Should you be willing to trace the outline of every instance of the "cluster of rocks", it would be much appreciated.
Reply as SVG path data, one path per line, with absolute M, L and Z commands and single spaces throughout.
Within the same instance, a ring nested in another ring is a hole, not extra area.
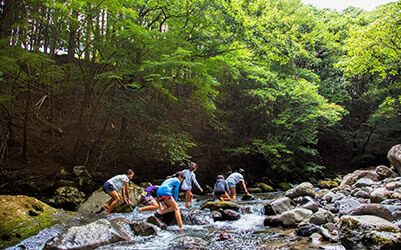
M 319 241 L 327 240 L 333 242 L 339 242 L 348 249 L 401 249 L 401 178 L 397 172 L 396 164 L 401 167 L 401 145 L 397 145 L 396 150 L 390 150 L 388 155 L 392 168 L 381 165 L 372 170 L 358 170 L 345 176 L 338 186 L 330 189 L 315 187 L 310 182 L 305 182 L 286 192 L 284 197 L 275 200 L 265 206 L 265 214 L 269 216 L 265 218 L 264 225 L 274 227 L 280 226 L 296 228 L 296 235 L 308 237 L 312 240 Z M 336 185 L 331 182 L 332 187 Z

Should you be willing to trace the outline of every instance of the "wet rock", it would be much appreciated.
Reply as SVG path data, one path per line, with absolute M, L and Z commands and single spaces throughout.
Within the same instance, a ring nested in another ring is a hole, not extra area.
M 59 208 L 63 208 L 68 210 L 75 211 L 78 206 L 84 199 L 86 195 L 75 187 L 68 186 L 64 186 L 57 189 L 52 199 L 49 200 L 49 203 L 55 207 Z
M 351 211 L 350 211 L 349 215 L 373 215 L 387 220 L 390 221 L 394 220 L 392 213 L 388 207 L 384 205 L 378 204 L 364 204 L 359 207 Z
M 286 211 L 288 211 L 294 209 L 294 205 L 291 199 L 287 197 L 283 197 L 278 199 L 277 199 L 270 203 L 265 206 L 265 215 L 271 215 L 280 214 Z M 268 212 L 270 214 L 266 214 L 266 211 L 272 211 L 274 213 Z M 267 210 L 266 209 L 267 206 Z
M 208 242 L 198 237 L 188 236 L 181 236 L 177 238 L 176 237 L 175 242 L 178 244 L 172 249 L 207 249 Z
M 34 198 L 22 195 L 0 195 L 0 248 L 2 249 L 16 244 L 24 239 L 37 234 L 43 229 L 54 225 L 61 222 L 55 217 L 58 212 L 57 210 Z
M 280 217 L 283 224 L 283 225 L 288 226 L 294 226 L 298 225 L 298 223 L 305 219 L 309 218 L 313 213 L 313 212 L 307 209 L 299 208 L 298 208 L 282 213 Z
M 354 197 L 359 198 L 368 199 L 370 197 L 369 193 L 362 190 L 360 190 L 354 194 Z
M 269 185 L 264 183 L 258 182 L 260 183 L 256 183 L 254 186 L 262 189 L 263 192 L 271 192 L 275 190 Z
M 401 182 L 397 182 L 393 181 L 394 182 L 390 182 L 385 185 L 386 189 L 390 190 L 394 190 L 401 187 Z
M 401 236 L 400 229 L 395 225 L 380 217 L 368 215 L 364 215 L 360 216 L 341 216 L 340 235 L 341 242 L 345 247 L 347 249 L 399 249 L 401 246 Z
M 375 172 L 384 179 L 387 178 L 393 178 L 398 176 L 398 174 L 386 166 L 382 165 L 376 167 Z
M 115 229 L 111 222 L 105 219 L 100 219 L 100 220 L 90 223 L 86 225 L 73 227 L 67 229 L 64 233 L 57 237 L 47 242 L 45 249 L 93 249 L 102 246 L 117 242 L 123 240 L 127 239 L 121 235 L 119 231 Z
M 310 210 L 314 213 L 318 211 L 319 209 L 319 208 L 318 204 L 314 201 L 310 201 L 305 204 L 300 207 L 303 208 Z
M 78 206 L 77 212 L 87 216 L 94 215 L 102 210 L 103 204 L 112 198 L 101 189 L 103 188 L 100 188 L 94 192 L 84 201 Z M 132 203 L 136 206 L 140 200 L 140 196 L 144 189 L 136 185 L 131 183 L 129 187 L 130 193 L 130 199 Z M 116 207 L 113 212 L 132 212 L 132 208 L 124 203 L 122 198 L 120 202 Z
M 244 194 L 241 198 L 242 201 L 253 200 L 255 199 L 253 195 L 249 194 Z
M 390 196 L 390 192 L 385 188 L 378 188 L 371 192 L 370 195 L 370 199 L 372 203 L 379 203 L 389 198 Z
M 309 222 L 316 225 L 321 225 L 325 224 L 329 222 L 332 222 L 334 218 L 334 215 L 330 212 L 324 209 L 320 209 L 310 217 Z
M 332 202 L 333 198 L 335 195 L 332 191 L 330 191 L 326 193 L 322 198 L 322 200 L 324 200 L 328 202 Z
M 199 209 L 194 209 L 196 208 L 192 209 L 182 209 L 181 211 L 183 223 L 187 225 L 205 225 L 210 223 L 209 218 L 206 218 Z
M 392 167 L 396 170 L 399 175 L 401 174 L 401 144 L 397 144 L 399 145 L 394 145 L 389 151 L 387 155 L 387 157 Z
M 237 211 L 239 211 L 239 205 L 235 203 L 231 202 L 214 201 L 210 201 L 201 205 L 201 209 L 209 208 L 212 211 L 220 209 L 220 208 L 225 209 L 231 209 Z
M 292 188 L 291 185 L 285 182 L 281 182 L 280 184 L 279 182 L 279 186 L 281 190 L 286 191 L 291 189 Z
M 320 232 L 320 227 L 316 225 L 312 224 L 301 224 L 296 228 L 295 233 L 296 235 L 304 237 L 308 237 L 312 235 L 313 233 Z
M 129 225 L 131 229 L 135 234 L 136 235 L 143 236 L 156 235 L 158 234 L 156 229 L 151 223 L 140 221 L 136 222 L 133 222 L 129 223 Z
M 281 219 L 280 215 L 272 215 L 274 216 L 269 216 L 264 219 L 264 226 L 277 227 L 282 226 L 283 224 L 281 220 Z
M 264 191 L 259 187 L 250 187 L 246 190 L 248 190 L 248 192 L 253 193 L 261 193 Z
M 217 210 L 211 212 L 211 216 L 214 221 L 223 221 L 223 214 Z
M 219 236 L 217 238 L 218 241 L 226 240 L 230 240 L 231 242 L 232 238 L 231 236 L 228 232 L 224 231 L 222 232 L 221 232 Z
M 155 225 L 164 230 L 168 229 L 167 228 L 167 225 L 161 220 L 154 215 L 151 216 L 147 218 L 147 222 L 151 223 L 151 224 Z
M 221 212 L 223 216 L 223 220 L 233 221 L 236 220 L 240 219 L 241 216 L 240 215 L 237 211 L 229 209 L 225 209 L 221 211 L 219 210 L 220 214 Z
M 290 198 L 296 198 L 302 196 L 308 196 L 315 197 L 315 191 L 314 187 L 311 183 L 307 182 L 305 182 L 300 184 L 294 188 L 287 191 L 285 195 Z

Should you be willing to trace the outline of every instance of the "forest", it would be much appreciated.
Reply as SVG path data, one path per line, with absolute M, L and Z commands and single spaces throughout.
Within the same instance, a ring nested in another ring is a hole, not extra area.
M 231 172 L 241 167 L 246 170 L 248 179 L 272 184 L 282 181 L 299 181 L 309 176 L 323 177 L 348 172 L 363 167 L 385 164 L 388 150 L 401 140 L 400 98 L 401 90 L 401 1 L 385 4 L 369 12 L 352 6 L 341 12 L 329 9 L 317 9 L 298 0 L 150 0 L 1 0 L 0 5 L 0 168 L 4 177 L 16 169 L 18 173 L 52 175 L 62 167 L 86 166 L 91 173 L 102 172 L 109 176 L 134 168 L 136 181 L 153 181 L 184 168 L 193 160 L 199 165 L 197 176 L 201 183 L 214 183 L 214 176 Z

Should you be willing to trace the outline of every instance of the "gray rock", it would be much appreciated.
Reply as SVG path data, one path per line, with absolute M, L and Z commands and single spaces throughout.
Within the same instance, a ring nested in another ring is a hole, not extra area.
M 283 225 L 288 226 L 295 226 L 305 219 L 309 218 L 313 213 L 311 210 L 301 208 L 298 208 L 282 213 L 280 217 L 283 224 Z
M 389 151 L 387 155 L 387 157 L 392 167 L 396 170 L 399 175 L 401 174 L 401 144 L 397 144 L 399 145 L 394 145 Z
M 390 192 L 385 188 L 381 188 L 381 187 L 374 190 L 370 193 L 370 199 L 372 203 L 379 203 L 389 198 L 390 194 Z
M 319 208 L 318 204 L 314 201 L 310 201 L 305 204 L 300 207 L 303 208 L 308 209 L 315 213 L 316 212 L 320 209 Z
M 368 178 L 376 182 L 380 180 L 381 179 L 379 175 L 373 170 L 357 170 L 352 173 L 347 174 L 343 179 L 339 187 L 335 189 L 339 190 L 343 190 L 346 187 L 352 186 L 354 184 L 360 179 L 363 178 Z
M 84 200 L 85 196 L 85 194 L 77 189 L 76 187 L 68 186 L 64 186 L 57 189 L 52 199 L 49 200 L 49 203 L 55 207 L 63 208 L 71 210 L 75 210 L 80 203 Z
M 319 209 L 319 211 L 315 213 L 310 217 L 309 222 L 316 225 L 321 225 L 325 224 L 329 222 L 332 222 L 334 218 L 334 215 L 330 212 L 324 209 Z
M 320 232 L 320 227 L 316 225 L 312 224 L 311 224 L 305 223 L 307 224 L 301 224 L 296 228 L 295 233 L 296 235 L 304 237 L 308 237 L 312 235 L 313 233 Z
M 129 223 L 131 230 L 136 234 L 134 235 L 145 236 L 154 235 L 158 235 L 156 228 L 150 223 L 141 221 L 138 221 Z
M 307 182 L 304 182 L 295 187 L 291 189 L 286 192 L 286 196 L 290 198 L 296 198 L 302 196 L 308 196 L 315 197 L 316 192 L 315 191 L 314 187 L 311 183 Z
M 281 226 L 284 224 L 282 223 L 280 215 L 272 215 L 274 216 L 269 216 L 264 219 L 264 226 L 276 227 Z
M 351 211 L 350 211 L 349 215 L 373 215 L 387 220 L 390 221 L 394 220 L 392 213 L 388 207 L 388 206 L 383 205 L 379 204 L 364 204 L 359 207 Z
M 222 209 L 231 209 L 237 211 L 239 211 L 239 206 L 237 203 L 225 201 L 226 202 L 218 201 L 209 201 L 201 205 L 201 209 L 209 208 L 212 211 L 217 210 L 221 208 Z
M 358 180 L 353 186 L 355 188 L 359 188 L 363 187 L 368 186 L 378 185 L 378 182 L 371 180 L 373 179 L 366 178 L 362 178 Z
M 287 197 L 283 197 L 278 199 L 277 199 L 270 203 L 272 209 L 275 214 L 280 214 L 286 211 L 288 211 L 294 209 L 294 207 L 293 203 L 291 199 Z
M 74 175 L 78 177 L 87 177 L 92 178 L 86 167 L 87 166 L 74 166 L 73 171 Z
M 377 174 L 383 178 L 393 178 L 398 176 L 398 174 L 386 166 L 382 165 L 381 165 L 377 167 L 376 168 L 375 170 Z
M 336 201 L 336 205 L 338 203 L 339 212 L 340 216 L 349 214 L 352 210 L 354 210 L 358 208 L 362 205 L 359 201 L 354 198 L 345 198 L 341 200 L 337 202 Z
M 361 190 L 357 192 L 356 192 L 354 196 L 357 198 L 369 199 L 368 198 L 370 197 L 369 193 L 362 190 Z

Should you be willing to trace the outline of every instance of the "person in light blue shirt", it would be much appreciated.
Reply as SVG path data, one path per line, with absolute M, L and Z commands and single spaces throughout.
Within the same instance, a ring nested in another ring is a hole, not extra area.
M 177 203 L 178 199 L 178 195 L 181 183 L 185 178 L 183 172 L 179 171 L 174 175 L 164 181 L 160 186 L 157 191 L 157 197 L 158 201 L 162 203 L 166 208 L 162 209 L 162 206 L 160 206 L 160 211 L 155 213 L 155 216 L 160 218 L 164 213 L 174 212 L 177 223 L 180 229 L 183 227 L 180 209 Z
M 202 192 L 203 192 L 203 190 L 199 184 L 196 178 L 196 176 L 194 172 L 197 170 L 197 164 L 193 162 L 191 162 L 189 166 L 189 169 L 186 169 L 182 171 L 183 173 L 185 178 L 182 183 L 181 188 L 185 193 L 185 207 L 188 208 L 193 199 L 192 188 L 192 183 L 194 183 L 197 188 Z
M 243 186 L 244 190 L 246 194 L 249 194 L 246 187 L 245 181 L 243 176 L 245 173 L 245 172 L 241 167 L 238 172 L 235 172 L 230 175 L 226 180 L 231 191 L 232 199 L 234 201 L 236 201 L 236 185 L 241 182 Z

